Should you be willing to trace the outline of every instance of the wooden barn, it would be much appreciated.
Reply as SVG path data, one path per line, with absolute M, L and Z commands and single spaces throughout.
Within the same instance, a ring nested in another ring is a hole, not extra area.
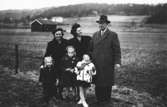
M 50 20 L 39 19 L 35 19 L 31 24 L 31 31 L 34 32 L 51 32 L 57 28 L 57 23 Z

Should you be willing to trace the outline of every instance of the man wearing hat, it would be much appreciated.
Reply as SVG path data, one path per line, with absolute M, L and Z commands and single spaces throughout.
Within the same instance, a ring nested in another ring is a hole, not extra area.
M 103 104 L 108 104 L 111 100 L 111 93 L 112 87 L 114 84 L 114 71 L 115 69 L 119 69 L 121 64 L 121 52 L 120 45 L 118 37 L 116 33 L 109 30 L 108 25 L 110 22 L 107 17 L 106 15 L 101 15 L 99 20 L 97 21 L 96 21 L 99 25 L 99 31 L 98 31 L 93 34 L 92 43 L 92 58 L 95 65 L 97 71 L 97 75 L 95 81 L 95 86 L 96 84 L 95 91 L 95 92 L 98 103 Z

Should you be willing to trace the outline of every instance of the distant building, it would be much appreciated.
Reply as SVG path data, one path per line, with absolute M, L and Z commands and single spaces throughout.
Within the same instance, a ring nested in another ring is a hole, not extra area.
M 31 24 L 31 31 L 34 32 L 51 32 L 57 28 L 58 23 L 54 22 L 50 20 L 39 19 L 35 19 Z
M 58 23 L 63 23 L 64 19 L 63 17 L 52 17 L 51 20 Z

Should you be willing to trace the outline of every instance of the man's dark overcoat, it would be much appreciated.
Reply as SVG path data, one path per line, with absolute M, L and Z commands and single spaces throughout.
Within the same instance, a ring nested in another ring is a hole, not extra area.
M 92 43 L 92 55 L 93 61 L 95 65 L 97 72 L 97 76 L 95 82 L 96 86 L 112 86 L 114 83 L 114 65 L 117 64 L 121 64 L 121 54 L 120 45 L 118 37 L 116 33 L 111 31 L 108 28 L 102 36 L 101 37 L 101 33 L 102 32 L 98 31 L 93 34 Z

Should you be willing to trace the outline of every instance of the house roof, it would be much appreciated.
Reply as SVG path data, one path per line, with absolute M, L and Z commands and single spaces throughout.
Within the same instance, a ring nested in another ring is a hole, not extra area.
M 49 20 L 39 19 L 35 19 L 31 24 L 35 22 L 37 22 L 42 25 L 44 24 L 47 25 L 64 25 L 66 24 L 56 22 Z

